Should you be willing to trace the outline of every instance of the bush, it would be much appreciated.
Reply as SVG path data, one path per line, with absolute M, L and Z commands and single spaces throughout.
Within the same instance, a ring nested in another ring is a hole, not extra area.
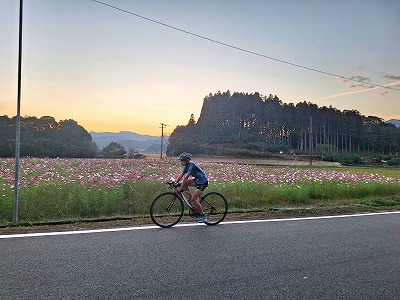
M 339 153 L 333 152 L 327 152 L 324 158 L 326 161 L 337 162 L 338 162 L 344 165 L 357 165 L 364 164 L 364 160 L 363 159 L 360 155 L 352 153 L 344 152 L 337 152 Z
M 289 152 L 289 148 L 288 145 L 282 144 L 278 144 L 280 145 L 268 145 L 266 146 L 266 150 L 273 153 L 280 153 L 281 151 L 287 153 Z
M 396 158 L 393 158 L 388 161 L 388 165 L 393 166 L 400 166 L 400 157 Z

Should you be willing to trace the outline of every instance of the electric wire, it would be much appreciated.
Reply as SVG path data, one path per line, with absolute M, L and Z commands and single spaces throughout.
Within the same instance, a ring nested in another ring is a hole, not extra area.
M 105 6 L 128 14 L 157 24 L 201 39 L 233 49 L 257 56 L 274 61 L 310 71 L 350 81 L 364 84 L 372 87 L 376 87 L 400 91 L 400 89 L 384 85 L 381 85 L 370 82 L 365 81 L 356 79 L 356 78 L 339 75 L 329 72 L 320 70 L 313 68 L 290 62 L 262 54 L 223 42 L 198 34 L 164 23 L 135 13 L 112 5 L 98 0 L 88 0 Z
M 169 143 L 165 138 L 165 136 L 163 136 L 163 140 L 168 146 L 169 144 Z

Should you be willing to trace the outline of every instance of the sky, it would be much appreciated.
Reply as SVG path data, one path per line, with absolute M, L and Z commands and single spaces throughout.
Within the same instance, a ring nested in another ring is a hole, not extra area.
M 132 131 L 140 134 L 161 135 L 160 123 L 168 124 L 165 133 L 170 134 L 177 125 L 187 125 L 191 113 L 198 119 L 205 95 L 219 91 L 244 92 L 276 95 L 285 103 L 312 102 L 320 106 L 332 106 L 341 110 L 354 109 L 367 116 L 372 115 L 386 119 L 400 119 L 400 0 L 325 0 L 281 0 L 277 1 L 235 0 L 101 0 L 104 2 L 130 12 L 218 41 L 274 58 L 325 72 L 399 89 L 372 88 L 367 85 L 307 70 L 233 49 L 192 36 L 88 0 L 24 0 L 21 116 L 54 116 L 56 120 L 73 119 L 89 131 L 106 132 Z M 17 108 L 18 32 L 19 0 L 0 0 L 0 115 L 15 116 Z

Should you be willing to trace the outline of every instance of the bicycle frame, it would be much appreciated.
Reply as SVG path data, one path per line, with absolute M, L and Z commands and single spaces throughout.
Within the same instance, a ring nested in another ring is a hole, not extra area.
M 194 206 L 190 204 L 189 200 L 186 198 L 183 192 L 183 191 L 179 192 L 175 192 L 175 195 L 180 198 L 183 202 L 184 203 L 189 207 L 189 209 L 193 211 L 194 210 Z M 172 190 L 177 187 L 180 186 L 173 182 L 167 182 L 168 187 Z M 173 200 L 172 198 L 170 205 L 168 206 L 168 210 L 173 205 L 176 198 L 175 198 Z
M 191 209 L 195 208 L 194 207 L 194 206 L 190 204 L 189 200 L 187 199 L 183 193 L 184 192 L 181 192 L 177 193 L 188 207 Z

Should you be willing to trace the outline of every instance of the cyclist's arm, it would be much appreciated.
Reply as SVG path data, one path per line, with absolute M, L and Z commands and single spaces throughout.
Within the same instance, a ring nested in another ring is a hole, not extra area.
M 176 181 L 178 183 L 181 181 L 185 174 L 186 173 L 182 173 L 178 178 Z
M 190 176 L 190 174 L 184 173 L 182 173 L 180 177 L 179 177 L 177 181 L 178 183 L 183 176 L 183 179 L 181 183 L 181 186 L 184 185 Z M 177 189 L 180 191 L 183 189 L 180 187 Z
M 183 180 L 182 181 L 182 185 L 184 185 L 188 179 L 190 175 L 191 174 L 185 174 L 184 172 Z

